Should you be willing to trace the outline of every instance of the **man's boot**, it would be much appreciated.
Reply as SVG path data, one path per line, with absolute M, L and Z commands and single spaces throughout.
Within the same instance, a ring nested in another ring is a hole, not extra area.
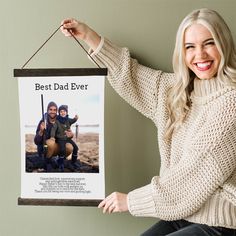
M 72 153 L 72 158 L 69 162 L 68 164 L 68 168 L 72 171 L 79 171 L 81 166 L 80 163 L 80 161 L 76 159 L 79 157 L 77 155 L 73 155 Z
M 51 158 L 44 157 L 46 158 L 44 158 L 45 162 L 45 168 L 46 172 L 52 172 L 53 168 L 52 167 Z

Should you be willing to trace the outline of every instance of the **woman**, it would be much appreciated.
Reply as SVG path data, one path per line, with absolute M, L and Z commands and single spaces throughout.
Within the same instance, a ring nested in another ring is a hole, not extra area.
M 161 218 L 159 222 L 142 235 L 169 235 L 173 236 L 182 235 L 236 235 L 236 78 L 236 53 L 231 33 L 225 22 L 217 12 L 207 9 L 200 9 L 192 12 L 183 20 L 178 30 L 173 58 L 173 65 L 174 73 L 166 73 L 148 68 L 141 65 L 135 60 L 131 58 L 127 48 L 120 48 L 100 36 L 86 25 L 73 19 L 67 19 L 62 22 L 62 32 L 67 36 L 73 35 L 85 41 L 90 47 L 91 56 L 101 65 L 107 67 L 109 72 L 109 81 L 116 91 L 130 104 L 155 123 L 158 130 L 158 141 L 160 149 L 161 163 L 160 176 L 154 176 L 150 184 L 125 194 L 121 193 L 113 193 L 104 199 L 98 206 L 105 212 L 121 212 L 128 211 L 135 216 L 149 216 Z

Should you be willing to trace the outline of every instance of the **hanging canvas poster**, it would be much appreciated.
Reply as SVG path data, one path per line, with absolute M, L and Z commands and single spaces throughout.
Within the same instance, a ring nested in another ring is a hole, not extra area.
M 18 78 L 20 118 L 21 164 L 21 196 L 18 203 L 24 202 L 24 199 L 30 199 L 34 205 L 34 200 L 44 202 L 58 200 L 66 201 L 75 200 L 75 205 L 86 205 L 86 200 L 96 205 L 99 200 L 104 198 L 105 192 L 104 159 L 104 80 L 106 73 L 106 69 L 97 69 L 34 69 L 14 70 L 14 76 Z

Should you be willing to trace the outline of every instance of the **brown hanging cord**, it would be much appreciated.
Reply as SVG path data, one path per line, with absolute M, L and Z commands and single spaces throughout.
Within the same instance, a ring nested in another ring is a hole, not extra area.
M 37 50 L 26 62 L 21 68 L 22 70 L 31 60 L 41 49 L 57 32 L 63 25 L 60 25 L 49 37 Z M 76 41 L 80 46 L 86 53 L 95 64 L 100 68 L 101 68 L 98 64 L 91 56 L 79 41 L 72 33 L 69 29 L 68 31 L 71 35 Z

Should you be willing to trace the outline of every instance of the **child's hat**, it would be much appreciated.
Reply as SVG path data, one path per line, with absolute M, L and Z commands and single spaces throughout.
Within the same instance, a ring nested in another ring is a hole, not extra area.
M 68 114 L 68 106 L 66 105 L 61 105 L 59 108 L 59 113 L 61 110 L 65 110 Z

